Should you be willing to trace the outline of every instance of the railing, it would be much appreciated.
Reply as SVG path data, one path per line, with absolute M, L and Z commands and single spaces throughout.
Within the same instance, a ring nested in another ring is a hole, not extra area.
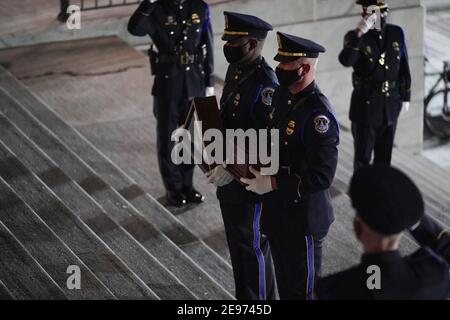
M 69 15 L 67 12 L 68 7 L 72 4 L 78 5 L 81 11 L 85 11 L 115 7 L 130 5 L 134 5 L 138 4 L 144 0 L 82 0 L 76 1 L 64 0 L 60 0 L 60 12 L 57 19 L 63 22 L 67 21 Z

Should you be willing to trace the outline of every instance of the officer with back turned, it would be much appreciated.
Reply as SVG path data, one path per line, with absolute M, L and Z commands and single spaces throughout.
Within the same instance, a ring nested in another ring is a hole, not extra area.
M 355 153 L 354 164 L 354 170 L 371 163 L 372 153 L 374 153 L 374 163 L 390 164 L 398 118 L 401 109 L 408 110 L 411 97 L 411 79 L 404 33 L 401 27 L 386 23 L 386 19 L 389 8 L 383 0 L 358 0 L 357 3 L 363 6 L 363 18 L 358 24 L 356 29 L 347 33 L 344 40 L 344 47 L 339 56 L 339 60 L 345 67 L 353 67 L 353 81 L 354 91 L 351 99 L 350 114 Z M 377 21 L 377 12 L 381 12 L 381 21 Z
M 384 165 L 374 165 L 359 169 L 352 178 L 349 193 L 356 212 L 353 224 L 355 235 L 362 244 L 364 252 L 358 265 L 319 280 L 317 294 L 320 299 L 381 300 L 417 299 L 447 299 L 450 292 L 449 266 L 450 238 L 446 230 L 424 214 L 424 203 L 420 192 L 414 183 L 400 170 Z M 398 250 L 402 235 L 409 229 L 422 247 L 408 256 L 402 256 Z
M 152 92 L 154 99 L 154 113 L 157 120 L 157 147 L 159 167 L 166 191 L 168 204 L 179 207 L 189 202 L 198 203 L 202 202 L 204 197 L 193 188 L 193 165 L 175 165 L 171 159 L 171 153 L 173 146 L 171 139 L 172 132 L 181 125 L 193 98 L 205 95 L 209 96 L 214 94 L 213 63 L 213 37 L 210 19 L 210 11 L 208 6 L 203 0 L 159 0 L 152 3 L 148 0 L 144 0 L 129 20 L 128 29 L 131 34 L 138 36 L 150 35 L 153 45 L 149 51 L 152 72 L 155 77 Z
M 266 129 L 272 109 L 272 97 L 278 83 L 274 72 L 261 55 L 266 37 L 272 26 L 266 22 L 253 16 L 231 12 L 225 12 L 225 29 L 222 39 L 226 42 L 224 46 L 224 53 L 229 65 L 225 80 L 225 84 L 221 101 L 221 115 L 225 129 L 241 129 L 245 131 L 249 129 Z M 274 279 L 272 272 L 271 257 L 267 240 L 260 230 L 260 217 L 261 197 L 246 190 L 238 181 L 234 180 L 223 167 L 219 166 L 208 174 L 210 182 L 218 186 L 217 193 L 224 222 L 233 269 L 235 281 L 237 299 L 252 300 L 274 299 Z

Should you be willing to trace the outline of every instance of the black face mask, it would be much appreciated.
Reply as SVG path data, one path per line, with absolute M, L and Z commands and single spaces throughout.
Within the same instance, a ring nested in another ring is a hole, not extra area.
M 302 64 L 300 67 L 294 70 L 285 70 L 277 67 L 276 70 L 276 74 L 278 78 L 280 85 L 287 87 L 297 82 L 303 78 L 298 73 L 298 72 L 303 66 Z
M 247 42 L 247 43 L 241 46 L 237 47 L 232 46 L 224 45 L 223 49 L 225 57 L 228 62 L 228 63 L 232 64 L 236 63 L 240 61 L 244 58 L 247 53 L 248 52 L 244 52 L 244 47 L 250 42 Z

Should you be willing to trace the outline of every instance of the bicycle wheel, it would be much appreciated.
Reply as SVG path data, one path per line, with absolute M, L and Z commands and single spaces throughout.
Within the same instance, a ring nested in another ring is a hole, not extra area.
M 434 135 L 445 139 L 450 137 L 450 118 L 444 116 L 443 112 L 443 108 L 444 96 L 445 90 L 440 90 L 426 101 L 425 111 L 424 118 L 426 128 Z

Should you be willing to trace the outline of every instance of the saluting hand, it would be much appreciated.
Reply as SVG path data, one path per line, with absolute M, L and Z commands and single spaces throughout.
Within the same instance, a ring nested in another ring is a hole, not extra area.
M 373 28 L 377 20 L 377 16 L 376 13 L 373 13 L 373 14 L 367 17 L 365 17 L 357 24 L 357 28 L 356 28 L 359 33 L 359 36 L 363 36 L 362 35 L 367 33 L 369 30 Z
M 271 192 L 273 189 L 272 185 L 271 176 L 261 175 L 261 173 L 253 168 L 251 166 L 249 169 L 251 173 L 255 175 L 255 179 L 251 179 L 241 178 L 240 181 L 246 184 L 247 184 L 246 190 L 262 195 Z

